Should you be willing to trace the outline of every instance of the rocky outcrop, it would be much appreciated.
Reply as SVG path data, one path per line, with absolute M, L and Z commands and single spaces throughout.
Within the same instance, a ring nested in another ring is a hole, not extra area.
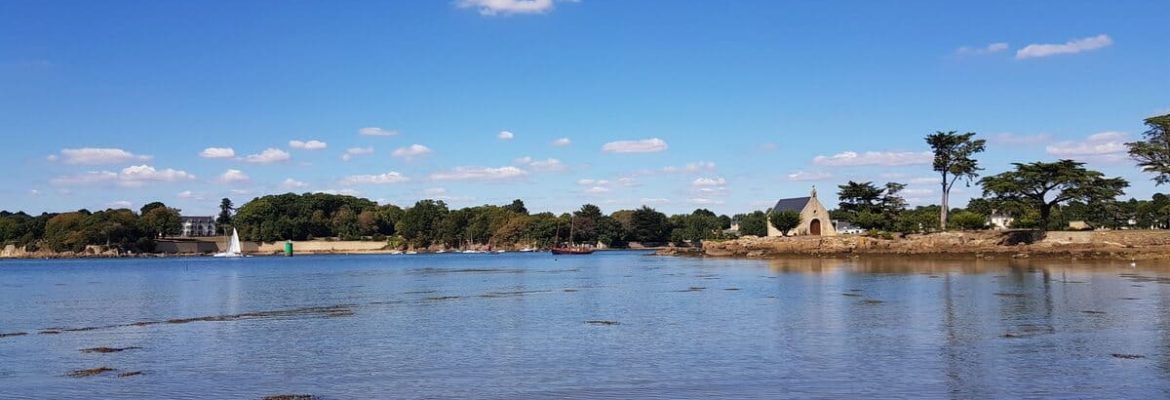
M 923 255 L 992 257 L 1031 257 L 1035 256 L 1102 259 L 1122 259 L 1126 260 L 1170 258 L 1170 231 L 1107 231 L 1085 232 L 989 231 L 975 232 L 947 232 L 888 239 L 873 237 L 849 235 L 829 237 L 806 236 L 792 237 L 758 237 L 750 236 L 728 241 L 705 241 L 701 250 L 665 249 L 658 254 L 720 257 L 768 258 L 794 255 L 813 256 L 886 255 Z

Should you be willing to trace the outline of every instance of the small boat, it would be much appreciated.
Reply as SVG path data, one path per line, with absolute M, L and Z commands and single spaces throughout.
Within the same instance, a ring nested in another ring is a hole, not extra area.
M 594 251 L 594 249 L 585 247 L 556 247 L 549 250 L 555 255 L 583 255 L 592 254 Z
M 225 257 L 229 258 L 244 257 L 241 251 L 241 247 L 237 230 L 233 228 L 232 236 L 230 238 L 228 242 L 228 249 L 224 252 L 216 253 L 212 256 L 216 257 Z
M 537 251 L 537 249 L 528 247 L 526 247 L 517 251 L 525 253 L 531 252 L 533 252 Z
M 415 255 L 420 254 L 416 251 L 410 250 L 412 251 L 406 251 L 405 254 L 408 255 Z
M 586 255 L 594 253 L 594 248 L 579 246 L 573 244 L 574 228 L 573 220 L 571 217 L 570 226 L 570 234 L 568 244 L 563 246 L 559 245 L 559 226 L 557 230 L 557 238 L 555 242 L 553 242 L 558 244 L 551 248 L 550 250 L 553 255 Z

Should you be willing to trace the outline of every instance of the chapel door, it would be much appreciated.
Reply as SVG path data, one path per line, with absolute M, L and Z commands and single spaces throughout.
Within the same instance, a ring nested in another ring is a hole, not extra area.
M 819 219 L 813 219 L 810 224 L 809 231 L 811 235 L 821 235 L 821 223 Z

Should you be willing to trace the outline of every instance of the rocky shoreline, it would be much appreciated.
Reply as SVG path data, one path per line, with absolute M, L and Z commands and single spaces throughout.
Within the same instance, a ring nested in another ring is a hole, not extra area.
M 922 255 L 965 258 L 1029 258 L 1033 257 L 1105 260 L 1145 260 L 1170 259 L 1170 231 L 1141 231 L 1133 230 L 1111 231 L 1049 232 L 1015 230 L 1010 231 L 948 232 L 919 235 L 909 235 L 903 238 L 885 238 L 851 235 L 834 236 L 766 237 L 751 236 L 728 241 L 706 241 L 698 248 L 672 248 L 659 250 L 656 254 L 665 255 L 740 258 L 776 258 L 788 256 L 837 257 L 850 256 L 915 256 Z

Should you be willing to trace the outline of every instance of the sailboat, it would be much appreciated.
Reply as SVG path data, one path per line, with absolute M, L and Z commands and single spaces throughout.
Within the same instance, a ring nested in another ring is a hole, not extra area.
M 573 245 L 574 227 L 573 220 L 571 217 L 570 224 L 570 234 L 568 244 L 562 247 L 559 241 L 559 226 L 557 230 L 557 242 L 554 243 L 554 247 L 550 249 L 551 253 L 555 255 L 583 255 L 592 254 L 594 250 L 592 248 Z
M 237 230 L 234 227 L 233 230 L 232 235 L 228 243 L 228 249 L 224 252 L 216 253 L 212 256 L 216 257 L 244 257 L 241 251 L 241 247 Z

